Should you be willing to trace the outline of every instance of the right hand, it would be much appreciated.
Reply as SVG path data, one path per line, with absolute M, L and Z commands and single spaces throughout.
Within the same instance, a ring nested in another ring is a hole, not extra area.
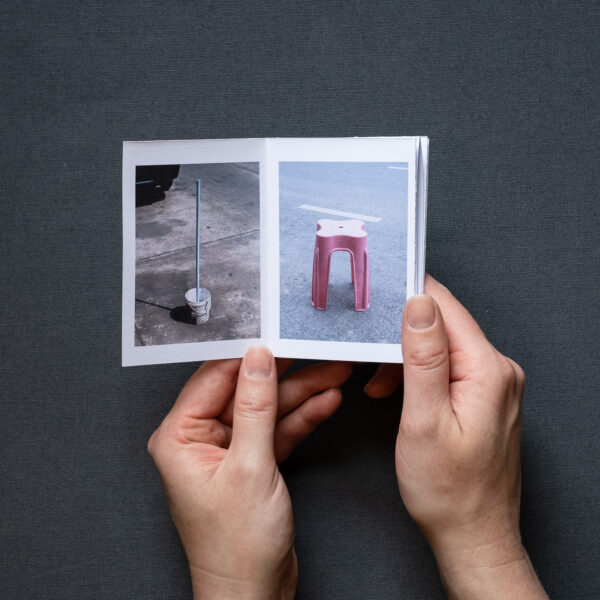
M 521 542 L 519 523 L 521 474 L 520 469 L 521 408 L 525 379 L 522 368 L 494 348 L 471 316 L 446 288 L 428 276 L 425 289 L 428 294 L 411 298 L 406 304 L 402 329 L 404 400 L 396 448 L 396 469 L 401 495 L 408 511 L 420 527 L 433 549 L 446 588 L 451 598 L 547 598 L 534 572 Z

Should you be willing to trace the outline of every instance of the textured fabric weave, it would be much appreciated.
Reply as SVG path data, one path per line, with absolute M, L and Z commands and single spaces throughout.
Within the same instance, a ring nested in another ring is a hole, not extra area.
M 523 365 L 528 375 L 523 434 L 523 537 L 533 561 L 552 599 L 598 598 L 600 537 L 599 268 L 599 8 L 595 2 L 304 2 L 12 1 L 4 3 L 0 22 L 2 93 L 0 288 L 0 435 L 2 486 L 0 501 L 0 597 L 10 599 L 179 599 L 191 596 L 185 559 L 169 516 L 158 476 L 145 450 L 146 439 L 163 418 L 194 365 L 120 368 L 121 226 L 121 146 L 122 140 L 274 136 L 428 135 L 431 140 L 427 269 L 448 286 L 473 313 L 493 343 Z M 300 572 L 299 599 L 436 599 L 444 597 L 432 554 L 402 506 L 394 477 L 393 450 L 401 397 L 371 402 L 360 391 L 371 369 L 361 366 L 345 389 L 345 405 L 283 466 L 294 504 Z

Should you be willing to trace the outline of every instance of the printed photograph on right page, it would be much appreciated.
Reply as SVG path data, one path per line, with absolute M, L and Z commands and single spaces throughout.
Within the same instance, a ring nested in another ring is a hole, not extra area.
M 401 322 L 407 287 L 407 259 L 408 163 L 396 162 L 279 162 L 280 338 L 285 339 L 395 344 L 401 343 Z

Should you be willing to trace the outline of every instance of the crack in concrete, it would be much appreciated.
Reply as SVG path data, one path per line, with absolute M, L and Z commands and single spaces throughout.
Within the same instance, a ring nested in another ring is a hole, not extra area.
M 240 164 L 236 163 L 229 163 L 236 168 L 240 170 L 242 170 L 253 175 L 257 177 L 259 177 L 259 173 L 249 168 L 245 167 Z
M 206 242 L 199 245 L 202 247 L 209 247 L 219 242 L 253 234 L 260 231 L 259 228 L 236 234 L 234 234 Z M 191 245 L 182 247 L 159 254 L 147 257 L 141 258 L 136 260 L 136 266 L 143 264 L 154 259 L 168 255 L 183 250 L 191 248 L 195 248 L 195 244 Z

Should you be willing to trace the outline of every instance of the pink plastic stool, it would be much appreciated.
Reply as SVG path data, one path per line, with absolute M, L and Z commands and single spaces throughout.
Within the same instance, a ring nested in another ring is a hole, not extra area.
M 369 267 L 367 247 L 367 234 L 365 230 L 363 221 L 354 219 L 350 220 L 338 221 L 327 219 L 320 219 L 317 225 L 313 264 L 312 297 L 312 303 L 315 308 L 321 310 L 327 310 L 327 301 L 331 254 L 336 251 L 346 251 L 350 254 L 351 272 L 351 278 L 354 285 L 355 311 L 363 311 L 368 309 L 370 304 L 370 290 Z

